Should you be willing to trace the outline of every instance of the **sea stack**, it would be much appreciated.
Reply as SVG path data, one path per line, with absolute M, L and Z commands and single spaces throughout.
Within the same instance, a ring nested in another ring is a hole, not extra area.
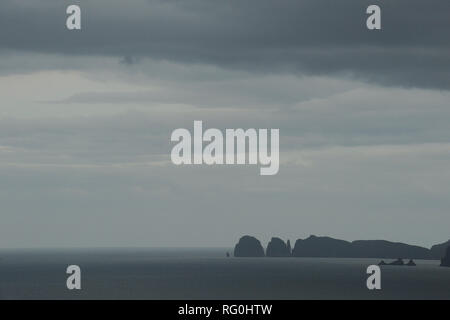
M 441 266 L 448 267 L 450 267 L 450 246 L 448 247 L 447 247 L 445 256 L 441 259 Z
M 237 257 L 264 257 L 264 250 L 259 240 L 254 237 L 246 235 L 240 238 L 234 249 L 234 256 Z
M 291 255 L 288 246 L 283 240 L 279 238 L 273 237 L 269 243 L 268 244 L 266 252 L 266 256 L 269 257 L 288 257 Z

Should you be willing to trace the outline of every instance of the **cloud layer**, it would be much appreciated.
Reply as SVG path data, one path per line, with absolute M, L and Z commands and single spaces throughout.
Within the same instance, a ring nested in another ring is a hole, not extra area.
M 0 4 L 0 198 L 1 205 L 0 247 L 88 246 L 230 246 L 245 232 L 267 240 L 275 234 L 292 240 L 314 233 L 350 239 L 379 238 L 429 245 L 448 239 L 450 135 L 449 125 L 450 77 L 449 1 L 378 1 L 382 8 L 383 30 L 375 33 L 365 30 L 365 10 L 370 1 L 295 0 L 191 1 L 98 0 L 80 3 L 83 13 L 82 32 L 65 31 L 65 7 L 74 1 L 26 0 L 3 0 Z M 175 167 L 170 161 L 170 133 L 177 128 L 192 128 L 193 120 L 203 120 L 206 127 L 225 128 L 280 128 L 281 166 L 278 176 L 260 177 L 256 166 Z
M 45 53 L 57 53 L 67 55 L 87 55 L 116 56 L 125 64 L 138 63 L 140 56 L 183 63 L 211 64 L 222 67 L 261 73 L 324 74 L 345 74 L 386 85 L 412 86 L 449 89 L 450 84 L 448 73 L 450 66 L 450 38 L 445 36 L 450 26 L 448 15 L 450 4 L 447 0 L 423 1 L 419 0 L 377 1 L 382 9 L 382 31 L 368 31 L 365 27 L 366 9 L 372 2 L 367 0 L 361 1 L 308 0 L 298 1 L 246 0 L 214 1 L 196 0 L 187 1 L 171 0 L 135 0 L 130 3 L 117 0 L 100 0 L 80 3 L 83 11 L 83 30 L 79 32 L 68 32 L 65 28 L 65 9 L 69 2 L 42 0 L 30 2 L 25 0 L 4 0 L 0 5 L 0 27 L 1 49 Z

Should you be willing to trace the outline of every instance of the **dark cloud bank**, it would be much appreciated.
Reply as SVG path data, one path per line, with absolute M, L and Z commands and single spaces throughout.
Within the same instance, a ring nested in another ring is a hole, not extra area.
M 124 64 L 139 63 L 141 56 L 185 63 L 213 64 L 226 68 L 233 68 L 255 72 L 278 72 L 298 74 L 344 74 L 385 85 L 413 86 L 443 89 L 450 89 L 450 37 L 448 37 L 450 4 L 449 0 L 419 0 L 375 1 L 382 7 L 382 31 L 368 31 L 365 27 L 365 10 L 373 1 L 297 0 L 235 0 L 219 1 L 191 0 L 187 1 L 171 0 L 138 0 L 133 2 L 113 0 L 79 1 L 83 12 L 82 31 L 69 33 L 65 28 L 65 8 L 71 1 L 20 1 L 4 0 L 0 3 L 0 47 L 2 51 L 15 50 L 57 54 L 115 56 Z

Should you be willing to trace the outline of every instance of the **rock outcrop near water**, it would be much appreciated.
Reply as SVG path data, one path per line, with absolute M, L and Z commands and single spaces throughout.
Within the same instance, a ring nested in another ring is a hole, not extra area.
M 425 259 L 442 260 L 443 265 L 450 265 L 450 254 L 445 252 L 450 245 L 450 240 L 444 243 L 436 245 L 430 249 L 418 246 L 383 240 L 358 240 L 351 242 L 334 238 L 311 235 L 309 238 L 297 240 L 292 251 L 289 240 L 286 242 L 278 238 L 272 238 L 267 247 L 267 256 L 272 257 L 314 257 L 347 258 L 374 258 L 397 259 Z M 239 241 L 235 248 L 235 257 L 260 257 L 264 256 L 264 250 L 260 242 L 256 238 L 248 236 L 244 236 Z M 413 260 L 410 265 L 413 265 Z
M 264 250 L 259 240 L 254 237 L 246 235 L 240 238 L 234 249 L 234 256 L 237 257 L 264 257 Z
M 296 241 L 293 249 L 292 256 L 297 257 L 352 257 L 353 255 L 351 245 L 351 243 L 343 240 L 334 239 L 329 237 L 319 237 L 312 235 L 305 240 L 300 239 Z
M 397 258 L 422 259 L 430 259 L 432 255 L 429 249 L 417 246 L 400 243 L 396 243 L 383 240 L 359 240 L 351 242 L 327 237 L 318 237 L 313 235 L 308 238 L 303 240 L 300 239 L 296 241 L 292 255 L 296 257 L 331 257 L 354 258 L 388 258 L 393 259 Z
M 400 258 L 388 264 L 389 265 L 397 266 L 401 266 L 405 265 L 403 260 Z
M 416 264 L 411 258 L 408 263 L 407 262 L 406 266 L 416 266 Z
M 287 257 L 291 256 L 291 252 L 288 246 L 283 240 L 279 238 L 273 237 L 269 243 L 268 244 L 266 251 L 266 256 L 269 257 Z
M 399 258 L 394 261 L 389 263 L 387 263 L 383 260 L 380 261 L 378 265 L 383 266 L 387 265 L 398 266 L 416 266 L 415 262 L 411 259 L 405 264 L 403 260 L 404 259 Z
M 441 259 L 441 266 L 448 267 L 450 267 L 450 246 L 448 246 L 446 250 L 445 256 Z
M 430 251 L 431 251 L 433 258 L 438 259 L 440 259 L 446 255 L 446 251 L 447 249 L 450 245 L 450 240 L 440 244 L 437 244 L 431 247 Z
M 431 253 L 429 249 L 422 247 L 402 243 L 398 243 L 382 240 L 358 240 L 351 243 L 354 257 L 369 258 L 385 258 L 424 259 L 431 259 Z

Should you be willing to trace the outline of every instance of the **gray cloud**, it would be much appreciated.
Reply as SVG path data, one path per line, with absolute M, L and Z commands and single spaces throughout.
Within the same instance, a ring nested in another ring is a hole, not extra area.
M 7 246 L 205 246 L 232 246 L 235 239 L 244 233 L 253 233 L 265 241 L 274 234 L 291 238 L 304 237 L 312 233 L 332 235 L 346 239 L 365 238 L 382 238 L 428 245 L 444 240 L 448 233 L 449 216 L 446 210 L 450 205 L 448 198 L 449 182 L 448 169 L 449 149 L 448 145 L 415 145 L 403 147 L 393 146 L 347 148 L 343 147 L 301 151 L 304 164 L 284 164 L 279 174 L 268 180 L 258 176 L 256 167 L 211 167 L 135 166 L 115 167 L 47 166 L 19 167 L 0 164 L 0 199 L 2 203 L 2 223 L 0 227 L 0 241 Z M 433 232 L 424 232 L 423 225 L 433 225 Z M 410 222 L 405 228 L 405 218 Z
M 373 1 L 203 0 L 138 0 L 128 1 L 110 0 L 80 1 L 83 12 L 83 31 L 65 31 L 65 6 L 78 1 L 22 0 L 2 0 L 0 6 L 0 158 L 1 246 L 176 246 L 231 245 L 242 233 L 252 233 L 266 241 L 275 234 L 293 239 L 313 233 L 348 238 L 381 238 L 427 245 L 447 240 L 449 220 L 449 156 L 449 36 L 449 1 L 378 1 L 383 9 L 383 31 L 365 31 L 365 7 Z M 206 128 L 280 128 L 281 164 L 279 175 L 261 178 L 255 166 L 173 166 L 169 160 L 171 131 L 182 127 L 191 129 L 194 120 L 203 120 Z M 423 230 L 424 225 L 433 226 L 433 230 Z
M 83 10 L 83 30 L 79 32 L 68 32 L 65 28 L 65 7 L 69 1 L 56 2 L 43 0 L 30 2 L 23 0 L 15 1 L 7 0 L 0 3 L 0 34 L 2 50 L 14 50 L 55 54 L 115 56 L 125 64 L 136 63 L 141 56 L 187 63 L 213 64 L 221 67 L 267 73 L 320 74 L 343 74 L 387 85 L 413 86 L 448 89 L 450 85 L 450 39 L 444 35 L 450 28 L 448 15 L 450 4 L 447 0 L 419 1 L 376 1 L 383 9 L 383 31 L 371 32 L 365 29 L 365 9 L 372 1 L 351 1 L 313 0 L 301 1 L 241 0 L 219 1 L 135 0 L 132 4 L 117 0 L 111 1 L 102 0 L 80 3 Z
M 392 89 L 345 82 L 336 93 L 332 87 L 327 94 L 310 92 L 308 99 L 275 111 L 269 105 L 262 109 L 251 107 L 232 110 L 215 107 L 158 111 L 153 109 L 108 115 L 50 118 L 4 118 L 0 120 L 0 199 L 3 207 L 0 241 L 15 246 L 180 246 L 202 246 L 207 238 L 209 245 L 229 245 L 243 233 L 251 233 L 267 241 L 270 236 L 277 234 L 293 239 L 306 236 L 310 233 L 326 234 L 347 239 L 364 238 L 382 238 L 428 245 L 445 240 L 447 234 L 450 181 L 447 172 L 449 158 L 448 109 L 448 92 L 413 89 Z M 279 127 L 281 131 L 282 161 L 279 175 L 267 179 L 259 176 L 257 167 L 176 167 L 169 162 L 170 134 L 175 127 L 191 128 L 193 119 L 203 119 L 207 127 Z M 315 85 L 328 87 L 331 79 L 310 79 Z M 273 82 L 268 79 L 259 83 L 261 92 Z M 181 83 L 172 83 L 165 90 L 176 92 Z M 433 232 L 424 232 L 422 225 L 434 225 Z M 94 107 L 87 99 L 81 103 Z M 415 221 L 405 227 L 404 220 Z

